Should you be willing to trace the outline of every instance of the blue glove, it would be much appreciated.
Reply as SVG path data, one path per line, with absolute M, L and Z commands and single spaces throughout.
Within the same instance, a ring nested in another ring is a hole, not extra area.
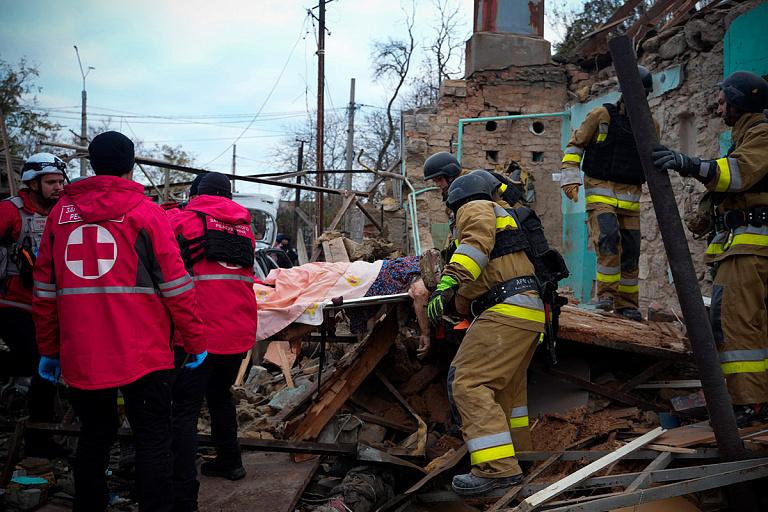
M 38 372 L 41 377 L 57 385 L 61 371 L 60 368 L 60 360 L 43 356 L 41 356 Z
M 453 297 L 456 289 L 458 288 L 458 282 L 453 278 L 449 276 L 443 275 L 440 282 L 435 290 L 430 297 L 427 314 L 430 323 L 437 327 L 442 326 L 442 318 L 444 309 Z
M 189 362 L 183 366 L 187 369 L 193 370 L 202 364 L 208 354 L 207 350 L 199 354 L 190 354 L 190 362 Z

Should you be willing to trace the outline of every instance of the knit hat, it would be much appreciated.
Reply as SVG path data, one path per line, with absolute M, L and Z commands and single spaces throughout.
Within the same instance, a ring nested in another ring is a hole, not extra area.
M 130 172 L 133 168 L 135 162 L 134 157 L 134 144 L 127 136 L 115 131 L 109 131 L 98 135 L 93 139 L 89 146 L 89 157 L 91 165 L 96 175 L 106 175 L 119 176 Z
M 201 174 L 196 175 L 189 189 L 189 194 L 190 196 L 194 196 L 199 195 L 199 187 L 200 183 L 205 175 L 207 175 L 205 173 L 201 173 Z
M 232 198 L 231 188 L 231 184 L 228 178 L 224 174 L 217 172 L 210 172 L 205 174 L 198 187 L 198 195 L 211 195 L 223 197 L 230 199 Z

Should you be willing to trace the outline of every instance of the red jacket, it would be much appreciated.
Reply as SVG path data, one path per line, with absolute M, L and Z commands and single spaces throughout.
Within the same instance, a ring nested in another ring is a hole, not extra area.
M 9 246 L 13 243 L 18 242 L 21 234 L 22 220 L 18 207 L 9 200 L 0 201 L 0 244 Z M 5 292 L 0 297 L 0 307 L 15 307 L 32 312 L 32 288 L 24 286 L 18 276 L 10 276 Z M 37 214 L 44 218 L 47 214 L 35 207 L 29 197 L 29 189 L 23 189 L 19 191 L 18 196 L 23 199 L 24 209 L 31 214 Z M 2 290 L 2 283 L 0 283 L 0 290 Z
M 233 354 L 245 352 L 255 345 L 257 324 L 257 305 L 253 288 L 253 268 L 210 260 L 203 257 L 192 265 L 191 273 L 195 282 L 199 311 L 206 329 L 209 352 L 215 354 Z M 199 237 L 204 233 L 202 213 L 227 225 L 235 226 L 240 234 L 247 237 L 255 250 L 255 241 L 250 228 L 251 216 L 247 209 L 227 198 L 207 195 L 200 195 L 189 202 L 187 207 L 169 220 L 180 243 Z M 177 335 L 177 344 L 181 341 Z
M 96 176 L 64 187 L 60 200 L 50 213 L 34 270 L 33 311 L 39 351 L 42 355 L 61 359 L 62 376 L 69 385 L 83 389 L 103 389 L 128 384 L 153 371 L 173 368 L 173 327 L 175 323 L 184 336 L 186 352 L 196 354 L 206 350 L 204 327 L 197 314 L 196 293 L 192 279 L 185 270 L 173 232 L 164 212 L 160 207 L 145 199 L 142 186 L 132 181 L 112 176 Z

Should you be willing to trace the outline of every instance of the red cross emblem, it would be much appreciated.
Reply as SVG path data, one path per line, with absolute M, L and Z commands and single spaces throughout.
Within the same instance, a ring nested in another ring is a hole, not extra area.
M 97 279 L 110 271 L 116 261 L 117 253 L 117 244 L 110 232 L 105 228 L 98 225 L 87 224 L 77 228 L 69 236 L 65 252 L 65 261 L 67 268 L 80 278 L 89 279 Z

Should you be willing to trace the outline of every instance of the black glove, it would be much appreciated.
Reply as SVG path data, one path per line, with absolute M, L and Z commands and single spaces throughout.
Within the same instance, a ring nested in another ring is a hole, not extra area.
M 671 169 L 677 172 L 682 176 L 690 176 L 694 172 L 691 158 L 681 153 L 671 149 L 663 145 L 656 145 L 653 149 L 652 156 L 655 166 L 661 171 L 667 171 Z
M 661 171 L 675 170 L 682 176 L 686 177 L 691 176 L 706 185 L 715 177 L 718 166 L 716 161 L 712 160 L 705 160 L 695 157 L 691 157 L 671 149 L 663 145 L 656 145 L 653 150 L 652 157 L 654 161 L 654 165 Z

